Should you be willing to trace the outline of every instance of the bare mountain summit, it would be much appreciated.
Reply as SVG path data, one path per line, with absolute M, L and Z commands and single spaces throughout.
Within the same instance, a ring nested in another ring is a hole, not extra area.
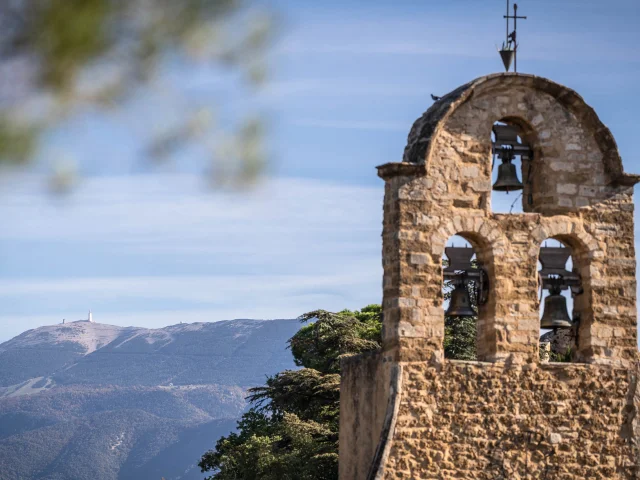
M 73 322 L 30 330 L 0 345 L 0 478 L 8 480 L 46 479 L 51 480 L 76 479 L 203 479 L 196 465 L 200 455 L 214 444 L 217 438 L 235 428 L 235 421 L 246 407 L 246 388 L 264 383 L 265 376 L 295 366 L 285 343 L 299 328 L 297 320 L 234 320 L 211 323 L 180 324 L 160 329 L 122 327 L 86 322 Z

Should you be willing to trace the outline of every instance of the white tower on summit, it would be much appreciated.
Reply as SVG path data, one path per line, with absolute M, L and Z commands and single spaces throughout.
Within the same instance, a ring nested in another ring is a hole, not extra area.
M 88 322 L 93 323 L 93 319 L 91 310 L 89 310 L 88 317 Z

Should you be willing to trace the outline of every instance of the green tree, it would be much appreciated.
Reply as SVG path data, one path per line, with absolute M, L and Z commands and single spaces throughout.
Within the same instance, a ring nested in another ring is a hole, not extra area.
M 381 306 L 372 304 L 359 311 L 345 310 L 335 313 L 319 310 L 302 315 L 299 319 L 306 324 L 288 341 L 296 364 L 304 368 L 297 370 L 286 370 L 269 378 L 264 386 L 251 389 L 249 397 L 252 407 L 238 423 L 238 431 L 218 440 L 215 450 L 204 453 L 199 464 L 203 472 L 212 471 L 211 480 L 251 479 L 270 480 L 332 480 L 338 477 L 339 389 L 340 385 L 339 364 L 341 358 L 377 349 L 381 344 Z
M 340 358 L 379 349 L 381 344 L 382 310 L 380 305 L 370 305 L 358 311 L 345 310 L 335 313 L 318 310 L 301 315 L 300 320 L 306 324 L 288 341 L 297 366 L 304 367 L 299 370 L 287 370 L 268 378 L 265 385 L 250 389 L 248 399 L 253 407 L 239 420 L 237 431 L 219 439 L 214 450 L 205 453 L 198 464 L 204 472 L 213 472 L 206 480 L 336 480 L 338 476 L 338 439 L 339 415 Z M 449 359 L 456 355 L 468 356 L 471 348 L 475 357 L 475 329 L 475 317 L 463 318 L 458 327 L 451 318 L 445 343 L 450 352 Z

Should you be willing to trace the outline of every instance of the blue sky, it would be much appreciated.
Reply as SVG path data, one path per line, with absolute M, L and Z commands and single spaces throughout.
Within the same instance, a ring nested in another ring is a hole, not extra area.
M 357 308 L 381 300 L 381 229 L 383 182 L 377 178 L 374 166 L 400 160 L 410 126 L 432 103 L 429 93 L 443 94 L 476 77 L 502 70 L 496 47 L 504 40 L 503 0 L 395 1 L 391 2 L 338 1 L 272 1 L 279 18 L 278 36 L 269 53 L 270 80 L 259 93 L 247 95 L 233 76 L 210 67 L 167 63 L 160 88 L 146 90 L 122 108 L 109 111 L 84 111 L 61 125 L 45 139 L 36 167 L 24 173 L 0 176 L 0 301 L 0 341 L 33 327 L 81 318 L 92 308 L 96 321 L 121 325 L 160 326 L 181 322 L 212 321 L 233 318 L 291 318 L 311 309 Z M 634 1 L 605 2 L 599 1 L 520 0 L 518 12 L 530 18 L 519 24 L 519 71 L 544 76 L 577 90 L 595 109 L 616 137 L 627 172 L 640 172 L 636 145 L 640 71 L 640 4 Z M 204 180 L 204 151 L 190 147 L 167 165 L 152 165 L 142 154 L 144 140 L 170 123 L 185 105 L 212 107 L 221 126 L 255 110 L 268 117 L 270 165 L 267 177 L 254 191 L 242 193 L 211 191 Z M 83 178 L 76 191 L 65 199 L 47 196 L 41 163 L 60 154 L 78 159 Z M 514 196 L 493 199 L 499 212 L 507 209 Z

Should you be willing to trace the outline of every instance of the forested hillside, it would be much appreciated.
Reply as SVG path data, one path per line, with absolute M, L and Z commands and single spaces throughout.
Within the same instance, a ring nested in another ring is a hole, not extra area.
M 0 471 L 2 480 L 55 479 L 150 479 L 163 477 L 167 480 L 203 478 L 196 464 L 199 453 L 213 446 L 216 439 L 232 430 L 246 406 L 246 388 L 263 382 L 266 376 L 294 366 L 291 354 L 286 348 L 286 342 L 301 325 L 295 320 L 236 320 L 213 323 L 181 324 L 156 330 L 81 322 L 44 327 L 26 332 L 0 346 Z

